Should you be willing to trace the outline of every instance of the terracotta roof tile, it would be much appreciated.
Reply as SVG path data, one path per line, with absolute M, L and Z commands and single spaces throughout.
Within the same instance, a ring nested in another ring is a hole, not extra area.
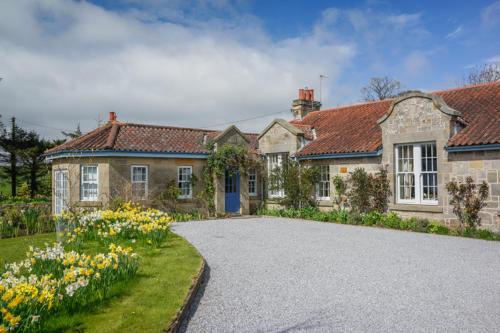
M 312 112 L 301 121 L 290 121 L 293 125 L 299 127 L 306 125 L 316 128 L 317 139 L 311 142 L 295 155 L 299 156 L 361 152 L 374 152 L 382 147 L 381 129 L 377 122 L 388 110 L 392 102 L 392 99 L 359 104 Z M 473 145 L 500 143 L 500 82 L 492 83 L 433 92 L 435 94 L 441 96 L 450 107 L 462 113 L 462 117 L 467 126 L 449 140 L 449 146 Z
M 214 138 L 220 131 L 215 131 L 199 129 L 125 123 L 115 122 L 112 124 L 107 124 L 78 138 L 46 151 L 46 155 L 64 151 L 98 150 L 100 151 L 107 150 L 137 152 L 159 152 L 182 153 L 208 153 L 205 146 L 204 139 L 205 133 L 209 140 Z M 257 151 L 257 134 L 245 133 L 246 138 L 250 141 L 250 146 L 253 151 Z

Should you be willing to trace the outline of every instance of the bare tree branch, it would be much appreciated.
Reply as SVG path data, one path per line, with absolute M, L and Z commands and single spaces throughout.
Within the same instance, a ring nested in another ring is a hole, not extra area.
M 365 101 L 383 100 L 389 98 L 395 97 L 399 94 L 401 90 L 403 85 L 398 81 L 389 77 L 385 76 L 386 77 L 375 77 L 371 78 L 369 84 L 361 89 L 361 92 Z
M 495 62 L 493 63 L 488 63 L 478 66 L 474 67 L 467 76 L 463 78 L 462 82 L 458 83 L 463 86 L 468 85 L 472 85 L 481 84 L 500 81 L 500 62 Z

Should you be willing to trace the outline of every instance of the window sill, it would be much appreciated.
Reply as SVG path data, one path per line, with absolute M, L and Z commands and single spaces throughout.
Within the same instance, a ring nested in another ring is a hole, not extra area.
M 81 207 L 90 207 L 101 206 L 102 204 L 102 202 L 97 200 L 80 200 L 78 205 Z
M 410 204 L 390 204 L 388 209 L 395 211 L 405 211 L 420 212 L 441 213 L 443 212 L 443 207 L 435 205 Z

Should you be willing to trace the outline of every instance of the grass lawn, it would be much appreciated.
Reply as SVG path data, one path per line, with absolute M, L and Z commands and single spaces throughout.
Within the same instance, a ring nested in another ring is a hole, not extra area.
M 168 327 L 181 305 L 202 263 L 202 259 L 196 249 L 180 236 L 169 233 L 167 240 L 160 248 L 154 248 L 137 244 L 130 244 L 141 257 L 140 267 L 137 275 L 134 279 L 116 284 L 112 289 L 108 299 L 102 304 L 90 309 L 85 309 L 75 314 L 63 314 L 53 318 L 49 322 L 48 332 L 160 332 Z M 38 245 L 55 240 L 55 234 L 48 234 L 0 240 L 0 256 L 6 262 L 16 261 L 23 258 L 30 245 Z M 90 242 L 85 245 L 84 251 L 88 253 L 106 251 L 103 247 L 94 242 Z

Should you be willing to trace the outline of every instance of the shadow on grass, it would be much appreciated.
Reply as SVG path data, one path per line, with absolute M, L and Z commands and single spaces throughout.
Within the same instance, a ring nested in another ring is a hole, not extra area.
M 177 332 L 180 333 L 186 333 L 189 323 L 189 322 L 197 310 L 201 300 L 205 292 L 206 286 L 210 278 L 210 266 L 205 262 L 205 270 L 200 287 L 197 292 L 193 301 L 187 311 L 187 313 L 183 319 L 181 324 Z

